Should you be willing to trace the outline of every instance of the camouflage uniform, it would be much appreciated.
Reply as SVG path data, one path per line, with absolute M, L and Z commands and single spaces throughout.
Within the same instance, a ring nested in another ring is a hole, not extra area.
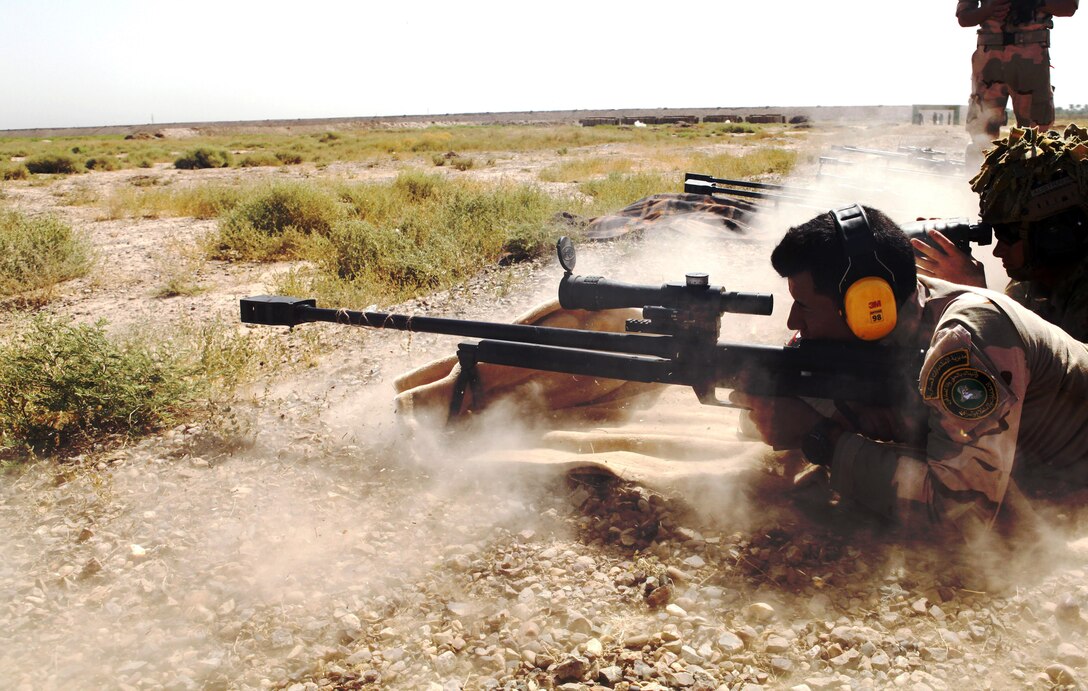
M 908 414 L 921 444 L 881 443 L 855 433 L 844 433 L 835 445 L 831 475 L 833 487 L 844 496 L 881 513 L 903 519 L 922 513 L 935 522 L 954 525 L 968 533 L 972 527 L 991 528 L 1002 509 L 1014 500 L 1035 471 L 1056 472 L 1069 487 L 1088 479 L 1088 348 L 1002 294 L 921 277 L 917 297 L 904 305 L 899 328 L 890 338 L 903 345 L 928 349 L 917 383 L 921 396 Z
M 966 120 L 966 128 L 975 146 L 982 150 L 1000 136 L 1000 128 L 1006 124 L 1006 107 L 1010 97 L 1018 126 L 1048 128 L 1055 120 L 1053 93 L 1050 77 L 1049 31 L 1053 26 L 1052 14 L 1041 10 L 1035 10 L 1031 21 L 1018 24 L 992 19 L 984 20 L 979 27 L 977 48 L 972 57 L 972 90 Z
M 1007 287 L 1005 293 L 1049 322 L 1057 325 L 1079 341 L 1088 342 L 1088 258 L 1085 258 L 1070 274 L 1051 290 L 1047 291 L 1035 282 L 1029 281 L 1011 281 Z

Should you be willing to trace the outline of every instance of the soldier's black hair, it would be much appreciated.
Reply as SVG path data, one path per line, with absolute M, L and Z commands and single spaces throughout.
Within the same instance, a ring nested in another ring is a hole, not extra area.
M 821 294 L 840 300 L 839 285 L 847 269 L 848 261 L 839 231 L 830 213 L 823 213 L 803 224 L 791 227 L 773 251 L 771 257 L 772 266 L 783 277 L 791 277 L 804 271 L 811 271 L 815 289 Z M 870 207 L 863 207 L 872 232 L 878 258 L 894 275 L 894 292 L 897 304 L 902 305 L 915 290 L 917 275 L 913 249 L 907 237 L 897 224 L 882 212 Z

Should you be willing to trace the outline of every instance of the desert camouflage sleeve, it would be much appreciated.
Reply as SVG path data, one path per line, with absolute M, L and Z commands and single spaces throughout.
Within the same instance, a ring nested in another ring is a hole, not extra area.
M 919 379 L 919 390 L 925 404 L 928 430 L 925 449 L 914 449 L 870 440 L 855 434 L 844 435 L 837 444 L 832 466 L 832 486 L 843 495 L 882 514 L 912 523 L 924 517 L 934 522 L 954 523 L 963 530 L 966 523 L 991 526 L 1006 496 L 1012 474 L 1024 396 L 1030 375 L 1019 332 L 998 308 L 981 296 L 966 296 L 957 300 L 945 313 L 932 338 Z

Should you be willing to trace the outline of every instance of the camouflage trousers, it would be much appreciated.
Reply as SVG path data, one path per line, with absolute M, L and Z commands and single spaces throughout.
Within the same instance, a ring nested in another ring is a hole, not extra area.
M 979 46 L 972 57 L 972 89 L 966 121 L 966 128 L 972 139 L 972 144 L 982 149 L 989 147 L 990 142 L 1000 137 L 1000 128 L 1006 124 L 1006 107 L 1010 98 L 1018 126 L 1046 128 L 1053 124 L 1055 116 L 1048 45 L 1043 43 L 1021 45 L 999 46 Z

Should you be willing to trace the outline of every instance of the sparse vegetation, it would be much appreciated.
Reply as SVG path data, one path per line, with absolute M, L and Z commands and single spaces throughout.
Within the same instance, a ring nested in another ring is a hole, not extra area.
M 664 175 L 649 173 L 631 175 L 613 174 L 604 179 L 587 181 L 578 185 L 579 191 L 593 198 L 593 215 L 614 211 L 651 194 L 666 192 L 679 192 L 682 188 L 681 175 Z
M 29 178 L 29 171 L 23 163 L 0 166 L 0 180 L 24 180 Z
M 156 218 L 164 216 L 189 216 L 202 219 L 216 218 L 232 208 L 247 194 L 247 188 L 230 185 L 208 184 L 195 187 L 175 188 L 168 186 L 168 181 L 152 176 L 140 176 L 131 181 L 132 187 L 116 189 L 105 199 L 103 217 L 107 219 L 134 218 Z
M 14 211 L 0 210 L 0 296 L 11 296 L 49 288 L 59 282 L 85 274 L 91 264 L 91 249 L 85 240 L 75 234 L 71 227 L 54 217 L 31 218 Z
M 211 257 L 257 260 L 307 258 L 317 267 L 312 279 L 313 290 L 355 303 L 380 299 L 401 299 L 455 283 L 487 265 L 506 258 L 523 259 L 539 255 L 553 238 L 552 216 L 571 205 L 529 185 L 491 185 L 407 172 L 392 183 L 353 185 L 323 188 L 312 184 L 282 184 L 268 187 L 221 218 L 219 232 L 209 241 Z
M 331 192 L 318 186 L 299 183 L 278 183 L 250 191 L 250 195 L 221 217 L 219 234 L 213 241 L 211 256 L 221 259 L 265 260 L 298 258 L 308 235 L 328 235 L 331 228 L 346 214 L 343 205 Z
M 238 167 L 278 166 L 282 164 L 281 160 L 273 152 L 263 151 L 247 153 L 238 163 Z
M 177 326 L 168 340 L 147 333 L 110 337 L 103 322 L 93 325 L 79 325 L 58 317 L 37 314 L 0 351 L 0 448 L 41 453 L 77 451 L 90 443 L 114 437 L 125 439 L 140 436 L 197 413 L 218 395 L 229 391 L 252 371 L 258 362 L 268 361 L 268 345 L 256 344 L 223 326 Z
M 174 167 L 180 169 L 201 169 L 230 167 L 231 161 L 231 155 L 227 150 L 207 147 L 202 147 L 190 151 L 174 160 Z
M 538 178 L 546 182 L 576 182 L 598 177 L 614 174 L 623 174 L 631 172 L 635 165 L 633 160 L 627 157 L 616 156 L 612 157 L 593 156 L 565 161 L 541 171 Z
M 94 157 L 90 158 L 86 161 L 85 166 L 88 170 L 107 171 L 119 170 L 122 166 L 121 163 L 115 156 L 103 156 L 101 157 Z
M 75 157 L 66 153 L 47 153 L 29 159 L 24 163 L 28 171 L 37 174 L 76 174 L 84 171 L 83 164 Z

